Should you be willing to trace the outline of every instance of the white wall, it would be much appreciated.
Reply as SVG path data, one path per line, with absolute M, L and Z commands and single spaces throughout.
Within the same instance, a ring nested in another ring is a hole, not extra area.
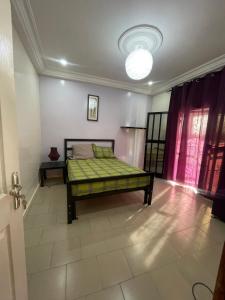
M 41 76 L 40 81 L 41 120 L 42 128 L 42 160 L 48 160 L 49 148 L 56 145 L 63 160 L 63 142 L 64 138 L 91 138 L 108 139 L 112 138 L 116 140 L 116 144 L 115 151 L 117 156 L 126 161 L 141 166 L 143 165 L 141 154 L 144 144 L 143 138 L 139 141 L 140 147 L 139 151 L 134 150 L 135 134 L 133 130 L 122 130 L 119 126 L 126 125 L 134 125 L 145 126 L 147 113 L 150 109 L 150 99 L 148 96 L 124 91 L 112 88 L 83 83 L 72 81 L 63 81 L 49 77 Z M 99 121 L 95 122 L 87 121 L 87 97 L 89 93 L 100 96 L 99 111 Z M 133 157 L 135 152 L 138 157 Z M 139 137 L 144 135 L 140 132 Z
M 26 196 L 27 201 L 29 201 L 33 194 L 38 184 L 38 173 L 40 161 L 41 141 L 40 116 L 39 87 L 39 78 L 15 30 L 13 32 L 14 56 L 15 79 L 17 110 L 17 116 L 19 136 L 19 155 L 21 176 L 21 180 L 23 187 L 23 192 Z
M 159 94 L 152 97 L 152 103 L 151 112 L 158 112 L 167 111 L 169 110 L 169 106 L 170 100 L 171 92 L 165 92 L 160 94 Z
M 151 112 L 167 112 L 169 109 L 170 100 L 171 92 L 165 92 L 160 94 L 159 94 L 152 97 L 151 106 Z M 165 134 L 163 135 L 166 136 L 167 120 L 167 116 L 164 115 L 161 120 L 161 134 Z M 157 125 L 155 125 L 155 130 L 159 131 Z M 158 120 L 159 122 L 159 119 L 156 119 L 156 121 Z M 155 122 L 158 124 L 160 123 Z

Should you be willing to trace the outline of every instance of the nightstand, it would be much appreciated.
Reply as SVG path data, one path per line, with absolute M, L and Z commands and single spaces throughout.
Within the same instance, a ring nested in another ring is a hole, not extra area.
M 50 162 L 45 162 L 41 163 L 41 165 L 39 169 L 40 179 L 40 186 L 43 187 L 44 185 L 45 180 L 47 176 L 46 175 L 46 171 L 49 170 L 58 169 L 62 169 L 63 175 L 64 185 L 66 182 L 66 163 L 63 161 L 56 161 L 52 162 L 52 161 Z

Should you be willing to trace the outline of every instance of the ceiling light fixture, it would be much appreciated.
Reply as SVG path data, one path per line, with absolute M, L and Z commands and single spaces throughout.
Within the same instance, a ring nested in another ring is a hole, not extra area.
M 60 59 L 59 61 L 63 66 L 67 66 L 68 64 L 67 60 L 65 59 Z
M 140 25 L 131 28 L 124 32 L 120 37 L 118 43 L 119 48 L 122 53 L 126 58 L 125 65 L 126 72 L 129 77 L 134 80 L 140 80 L 146 78 L 150 73 L 152 69 L 153 63 L 153 55 L 160 47 L 162 43 L 163 36 L 159 29 L 153 26 L 149 25 Z
M 153 83 L 153 81 L 149 81 L 148 84 L 150 87 Z
M 152 69 L 153 63 L 153 59 L 152 55 L 149 51 L 140 48 L 135 50 L 130 53 L 126 59 L 125 66 L 126 71 L 128 75 L 131 79 L 137 80 L 141 80 L 149 75 Z

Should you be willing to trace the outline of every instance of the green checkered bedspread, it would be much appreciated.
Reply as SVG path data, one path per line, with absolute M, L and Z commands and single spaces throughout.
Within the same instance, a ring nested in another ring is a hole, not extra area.
M 76 160 L 67 160 L 68 168 L 68 177 L 70 181 L 90 179 L 107 177 L 124 175 L 145 173 L 144 171 L 138 168 L 129 165 L 115 158 L 111 159 L 98 159 Z M 133 188 L 144 187 L 148 185 L 150 181 L 150 176 L 146 176 L 142 177 L 126 178 L 111 180 L 103 180 L 99 182 L 85 183 L 81 183 L 72 185 L 72 196 L 81 196 L 91 194 L 104 192 L 109 191 L 125 189 Z

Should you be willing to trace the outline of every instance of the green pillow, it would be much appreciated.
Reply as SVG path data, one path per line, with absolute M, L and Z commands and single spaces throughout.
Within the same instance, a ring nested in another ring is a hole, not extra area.
M 93 151 L 95 156 L 95 158 L 115 158 L 114 154 L 111 147 L 105 147 L 97 146 L 94 144 L 91 146 L 93 147 Z

